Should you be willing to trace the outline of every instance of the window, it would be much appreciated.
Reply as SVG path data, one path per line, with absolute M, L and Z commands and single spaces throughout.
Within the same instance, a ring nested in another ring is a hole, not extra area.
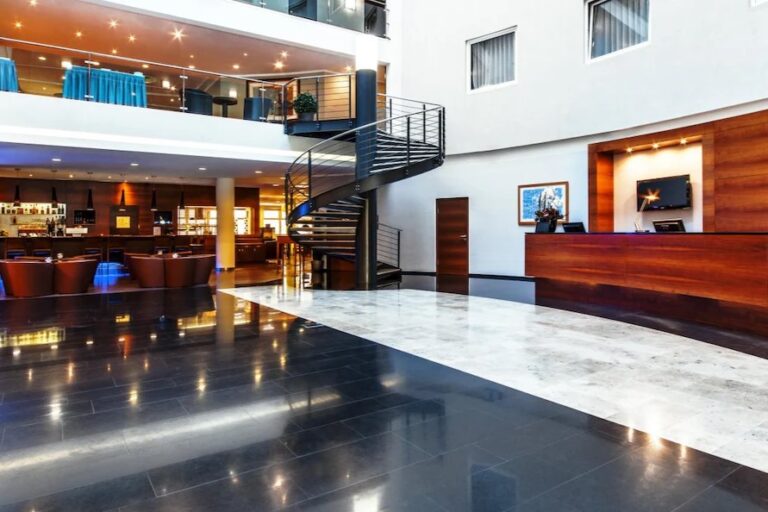
M 468 40 L 469 62 L 470 72 L 469 81 L 470 90 L 474 90 L 515 81 L 515 28 L 513 28 L 469 41 Z
M 646 42 L 649 38 L 649 0 L 596 0 L 588 2 L 590 55 L 592 59 L 600 57 Z
M 278 208 L 274 209 L 268 208 L 263 208 L 262 212 L 263 218 L 263 225 L 266 226 L 268 225 L 276 229 L 276 234 L 281 235 L 286 235 L 286 227 L 284 214 L 282 209 Z

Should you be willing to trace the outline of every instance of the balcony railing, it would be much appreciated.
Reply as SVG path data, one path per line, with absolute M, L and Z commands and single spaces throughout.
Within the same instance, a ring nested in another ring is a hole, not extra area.
M 320 22 L 386 38 L 388 31 L 387 9 L 383 0 L 236 0 L 252 5 Z
M 17 70 L 19 92 L 29 94 L 126 105 L 186 113 L 192 113 L 264 122 L 285 123 L 288 117 L 283 110 L 284 84 L 253 79 L 237 75 L 231 75 L 96 52 L 91 52 L 15 39 L 0 37 L 0 44 L 10 48 L 11 58 Z M 119 97 L 105 90 L 121 80 L 136 84 L 136 90 L 126 86 Z

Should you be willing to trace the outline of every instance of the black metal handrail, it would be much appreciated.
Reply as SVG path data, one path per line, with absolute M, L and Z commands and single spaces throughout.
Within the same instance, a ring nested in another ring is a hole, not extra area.
M 401 241 L 402 229 L 391 226 L 385 224 L 379 223 L 377 231 L 377 259 L 381 262 L 400 269 L 401 257 Z
M 285 176 L 285 192 L 286 208 L 289 224 L 301 216 L 300 207 L 320 194 L 342 186 L 353 184 L 358 180 L 357 169 L 358 160 L 373 161 L 378 157 L 384 170 L 389 171 L 408 167 L 425 160 L 444 157 L 444 108 L 439 105 L 428 108 L 416 109 L 412 112 L 382 119 L 344 132 L 314 145 L 293 161 Z M 371 132 L 375 127 L 374 136 L 364 142 L 356 144 L 352 142 L 361 131 Z M 404 102 L 395 108 L 408 108 Z M 375 165 L 371 173 L 377 172 Z

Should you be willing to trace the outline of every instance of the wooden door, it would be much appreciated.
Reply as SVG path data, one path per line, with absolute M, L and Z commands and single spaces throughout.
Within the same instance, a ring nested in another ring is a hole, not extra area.
M 468 294 L 469 290 L 469 235 L 468 198 L 452 198 L 448 199 L 436 199 L 436 251 L 437 291 Z

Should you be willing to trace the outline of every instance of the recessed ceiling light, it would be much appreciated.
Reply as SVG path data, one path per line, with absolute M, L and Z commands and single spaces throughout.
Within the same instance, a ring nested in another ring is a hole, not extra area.
M 658 149 L 660 148 L 660 144 L 658 143 L 654 143 L 652 146 L 653 149 Z
M 248 53 L 246 52 L 244 52 L 243 55 L 244 57 L 248 57 Z
M 112 176 L 110 175 L 109 174 L 108 179 L 112 179 Z
M 174 40 L 181 41 L 185 35 L 183 31 L 183 29 L 175 28 L 174 29 L 172 33 L 171 33 L 173 37 Z
M 65 69 L 72 69 L 72 62 L 69 60 L 62 60 L 61 63 L 61 67 Z
M 162 80 L 161 85 L 162 88 L 165 89 L 169 89 L 171 88 L 171 84 L 169 80 Z
M 114 55 L 116 55 L 118 52 L 118 50 L 116 49 L 112 49 L 111 53 Z
M 40 55 L 42 56 L 38 56 L 38 60 L 42 61 L 46 61 L 47 59 L 47 57 Z
M 140 164 L 135 162 L 131 162 L 133 163 L 130 163 L 130 166 L 134 167 L 138 167 Z
M 205 171 L 208 169 L 205 167 L 199 167 L 198 170 L 201 171 Z
M 196 66 L 192 64 L 191 64 L 187 67 L 190 69 L 196 69 Z
M 18 21 L 16 21 L 14 25 L 16 29 L 21 29 L 23 26 L 22 22 Z
M 272 187 L 277 187 L 282 185 L 280 183 L 276 183 L 272 185 L 274 186 Z
M 345 68 L 346 72 L 348 72 L 348 73 L 352 71 L 352 66 L 348 65 Z
M 144 69 L 148 69 L 149 67 L 149 65 L 147 64 L 142 64 L 142 68 Z
M 113 19 L 109 21 L 109 27 L 113 29 L 115 29 L 118 25 L 118 21 Z
M 280 55 L 284 59 L 288 57 L 288 52 L 286 51 L 282 51 Z
M 149 180 L 149 176 L 145 176 L 144 180 L 145 178 L 145 180 Z
M 629 147 L 631 148 L 627 148 L 626 152 L 631 154 L 633 152 L 633 148 Z
M 281 61 L 276 61 L 274 64 L 275 69 L 280 70 L 282 70 L 284 67 L 284 63 Z
M 53 162 L 61 162 L 62 160 L 61 158 L 55 157 L 50 160 Z
M 83 35 L 82 31 L 77 31 L 76 30 L 75 35 L 77 38 L 81 38 Z
M 69 174 L 69 178 L 74 178 L 74 175 L 73 174 Z
M 193 54 L 191 54 L 189 55 L 190 59 L 194 59 L 195 57 L 195 55 Z
M 37 6 L 37 0 L 30 0 L 29 3 L 29 5 L 35 7 L 33 6 Z
M 682 138 L 680 141 L 681 146 L 682 145 L 686 145 L 688 141 L 687 140 L 686 138 Z
M 31 173 L 30 172 L 28 176 L 30 177 L 33 177 L 33 174 Z
M 261 174 L 264 172 L 260 170 L 255 170 L 254 173 L 257 174 Z
M 233 64 L 233 69 L 238 70 L 240 69 L 240 65 L 238 64 Z
M 136 39 L 135 35 L 129 35 L 128 39 L 130 43 L 134 43 Z

